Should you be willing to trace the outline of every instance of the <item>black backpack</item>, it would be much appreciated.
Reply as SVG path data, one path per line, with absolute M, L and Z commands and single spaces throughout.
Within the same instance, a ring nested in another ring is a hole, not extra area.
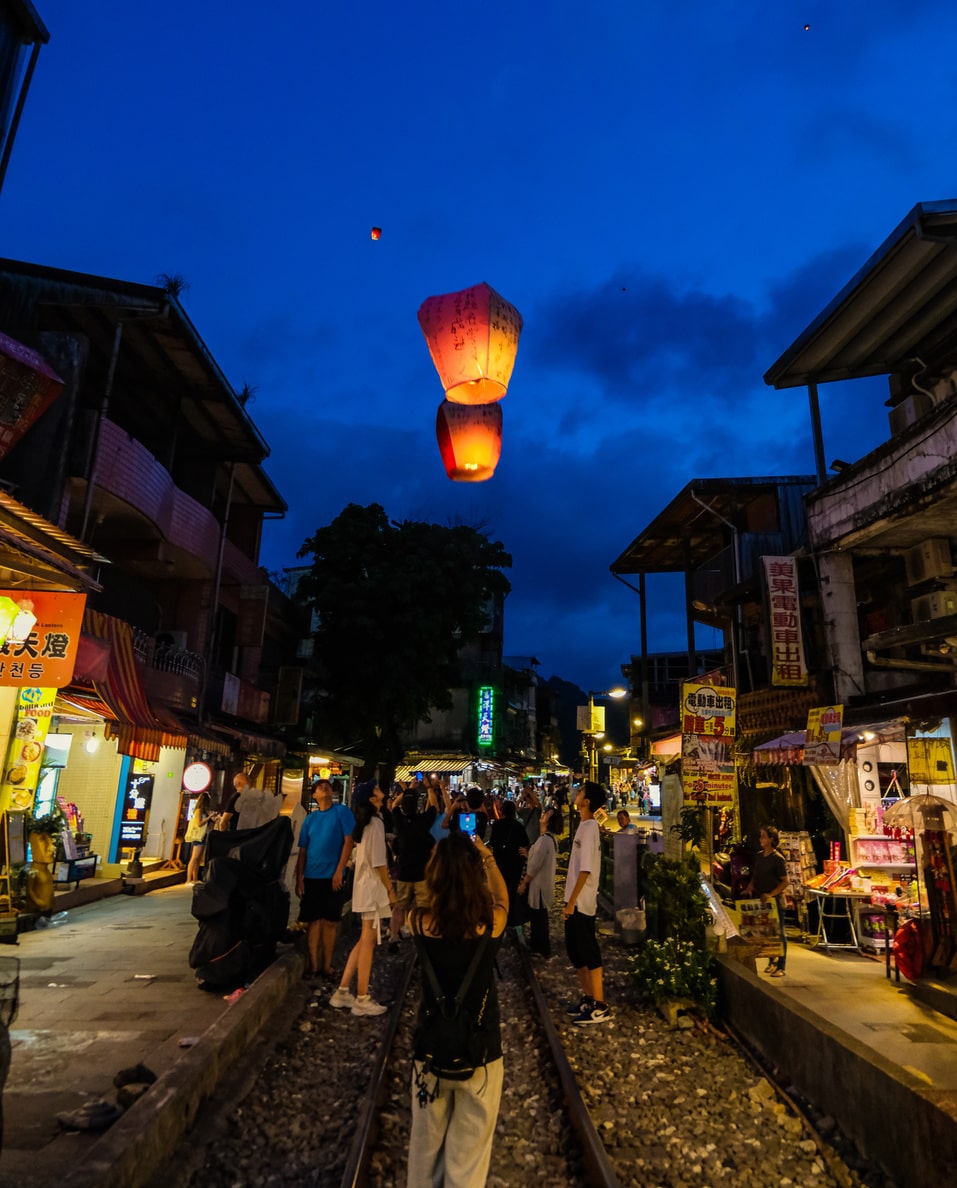
M 488 992 L 484 995 L 477 1015 L 465 1007 L 463 1003 L 490 940 L 489 931 L 482 936 L 455 997 L 444 995 L 420 934 L 412 932 L 421 968 L 431 987 L 435 1001 L 433 1006 L 426 1006 L 424 1015 L 414 1034 L 413 1051 L 422 1053 L 416 1075 L 419 1105 L 423 1107 L 438 1095 L 439 1080 L 466 1081 L 486 1062 L 486 1045 L 482 1027 Z M 434 1088 L 429 1092 L 424 1073 L 436 1078 Z

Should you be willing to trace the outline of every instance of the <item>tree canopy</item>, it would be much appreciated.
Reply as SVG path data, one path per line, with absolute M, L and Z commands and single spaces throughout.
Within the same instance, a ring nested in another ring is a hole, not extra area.
M 401 730 L 428 718 L 430 710 L 451 707 L 451 692 L 461 681 L 460 650 L 477 638 L 485 626 L 490 598 L 508 593 L 510 585 L 502 570 L 511 566 L 511 558 L 500 542 L 493 542 L 477 528 L 465 525 L 445 526 L 417 521 L 391 522 L 381 505 L 349 505 L 331 522 L 305 541 L 297 556 L 311 559 L 311 568 L 298 587 L 318 615 L 315 653 L 325 694 L 317 708 L 317 721 L 337 746 L 353 742 L 370 765 L 397 763 L 403 754 Z

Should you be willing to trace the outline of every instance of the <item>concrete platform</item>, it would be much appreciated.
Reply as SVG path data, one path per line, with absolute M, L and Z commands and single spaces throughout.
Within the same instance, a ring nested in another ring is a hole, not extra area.
M 790 943 L 785 978 L 765 977 L 734 961 L 722 959 L 720 974 L 722 1013 L 732 1025 L 799 1093 L 838 1121 L 844 1131 L 901 1186 L 947 1182 L 957 1164 L 957 1022 L 916 998 L 909 986 L 886 979 L 884 964 L 852 952 L 812 950 Z
M 11 1030 L 12 1064 L 4 1096 L 4 1147 L 0 1160 L 0 1187 L 13 1188 L 59 1184 L 73 1188 L 137 1188 L 175 1144 L 215 1085 L 280 1008 L 293 982 L 301 978 L 302 956 L 282 945 L 279 958 L 231 1007 L 220 994 L 201 992 L 187 958 L 198 925 L 190 913 L 192 889 L 181 884 L 138 896 L 119 895 L 70 911 L 65 924 L 21 935 L 17 946 L 4 946 L 1 955 L 20 959 L 20 1010 Z M 103 1135 L 64 1131 L 55 1116 L 101 1098 L 115 1102 L 114 1074 L 141 1061 L 160 1078 L 148 1093 Z M 183 1049 L 182 1039 L 197 1041 Z

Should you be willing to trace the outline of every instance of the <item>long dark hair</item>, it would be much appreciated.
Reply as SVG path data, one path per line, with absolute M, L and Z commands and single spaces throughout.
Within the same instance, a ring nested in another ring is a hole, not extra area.
M 494 922 L 493 900 L 484 876 L 482 859 L 468 835 L 460 832 L 452 832 L 437 843 L 426 866 L 425 874 L 433 932 L 450 942 L 477 937 L 482 926 L 490 933 Z
M 354 843 L 360 843 L 366 827 L 373 818 L 378 815 L 378 810 L 370 801 L 365 804 L 356 808 L 355 813 L 356 823 L 352 835 Z

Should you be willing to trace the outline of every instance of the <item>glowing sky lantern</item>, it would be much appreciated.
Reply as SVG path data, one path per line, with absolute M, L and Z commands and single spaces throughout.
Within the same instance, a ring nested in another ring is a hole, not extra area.
M 464 405 L 445 400 L 439 406 L 436 419 L 436 434 L 443 463 L 450 480 L 461 482 L 482 482 L 492 477 L 501 453 L 503 416 L 501 406 L 494 402 L 481 405 Z
M 382 231 L 380 227 L 372 227 L 371 232 L 371 238 L 374 240 L 379 240 L 381 237 Z
M 518 310 L 484 282 L 467 289 L 426 299 L 418 311 L 418 319 L 448 400 L 458 404 L 481 405 L 499 400 L 505 395 L 514 365 L 523 320 Z

